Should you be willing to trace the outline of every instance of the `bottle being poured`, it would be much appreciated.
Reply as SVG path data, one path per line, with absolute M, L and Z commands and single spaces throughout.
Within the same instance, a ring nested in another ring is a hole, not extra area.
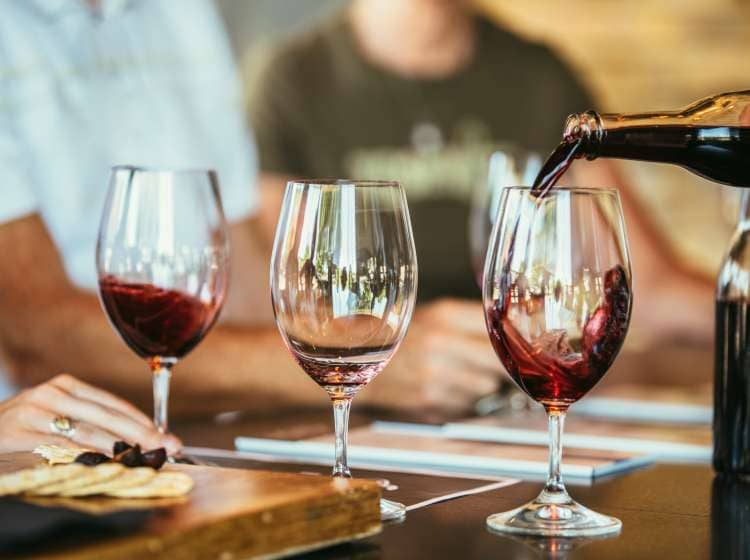
M 584 157 L 590 160 L 602 157 L 669 163 L 679 165 L 707 179 L 731 186 L 750 187 L 750 90 L 716 95 L 702 99 L 679 111 L 629 114 L 602 114 L 590 111 L 569 116 L 564 127 L 563 140 L 548 158 L 534 182 L 533 191 L 537 196 L 544 196 L 565 172 L 575 159 Z
M 677 164 L 711 181 L 737 187 L 750 187 L 750 90 L 717 95 L 700 100 L 680 111 L 657 113 L 623 114 L 599 114 L 593 111 L 571 115 L 565 123 L 563 140 L 546 161 L 535 181 L 532 191 L 539 198 L 546 195 L 575 159 L 605 157 Z M 713 463 L 716 471 L 725 475 L 750 476 L 750 377 L 747 373 L 750 368 L 750 287 L 747 280 L 750 263 L 749 239 L 750 235 L 750 190 L 744 193 L 740 219 L 729 251 L 722 267 L 716 292 L 715 355 L 714 444 Z

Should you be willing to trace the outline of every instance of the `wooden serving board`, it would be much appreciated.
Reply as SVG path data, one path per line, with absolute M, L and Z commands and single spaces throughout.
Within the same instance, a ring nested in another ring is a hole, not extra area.
M 163 468 L 184 471 L 195 480 L 195 488 L 187 497 L 174 500 L 118 500 L 105 498 L 51 499 L 45 503 L 78 508 L 87 512 L 111 512 L 121 509 L 159 506 L 157 513 L 148 520 L 143 529 L 129 535 L 56 550 L 54 542 L 44 547 L 44 552 L 32 557 L 66 560 L 154 559 L 168 557 L 182 560 L 213 559 L 278 558 L 376 534 L 381 530 L 379 505 L 380 489 L 376 482 L 355 479 L 345 480 L 321 476 L 200 466 L 167 465 Z M 40 462 L 28 454 L 0 455 L 0 473 L 11 472 Z

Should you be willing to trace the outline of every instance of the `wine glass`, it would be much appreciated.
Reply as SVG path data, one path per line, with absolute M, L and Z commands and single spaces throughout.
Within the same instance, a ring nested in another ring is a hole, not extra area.
M 335 456 L 334 477 L 351 477 L 347 462 L 347 436 L 349 412 L 353 397 L 380 373 L 394 354 L 405 334 L 414 309 L 417 289 L 417 261 L 405 194 L 397 182 L 322 180 L 288 182 L 276 233 L 271 266 L 272 301 L 277 324 L 287 346 L 303 370 L 327 392 L 332 401 L 335 429 Z M 381 517 L 386 520 L 403 518 L 405 506 L 388 500 L 381 500 Z
M 507 144 L 501 146 L 491 154 L 487 163 L 487 173 L 485 179 L 476 184 L 472 192 L 469 222 L 469 240 L 471 259 L 477 285 L 481 290 L 485 258 L 492 230 L 499 213 L 501 193 L 504 187 L 522 184 L 530 184 L 535 178 L 542 166 L 542 159 L 538 152 L 525 150 L 513 144 Z
M 549 417 L 550 455 L 548 479 L 542 491 L 535 500 L 517 509 L 488 516 L 487 525 L 494 531 L 531 535 L 562 537 L 586 537 L 616 533 L 622 528 L 619 520 L 591 511 L 572 500 L 565 489 L 561 475 L 561 439 L 566 409 L 589 391 L 606 373 L 621 348 L 628 329 L 632 307 L 631 274 L 627 242 L 619 196 L 616 190 L 556 187 L 543 198 L 536 198 L 527 187 L 504 188 L 499 220 L 494 229 L 485 267 L 483 296 L 487 328 L 495 351 L 513 379 L 530 397 L 544 406 Z
M 471 260 L 477 285 L 481 290 L 485 258 L 493 226 L 499 214 L 501 193 L 504 187 L 532 182 L 541 168 L 542 159 L 538 152 L 526 150 L 516 145 L 508 143 L 500 146 L 490 155 L 487 164 L 485 179 L 477 183 L 473 189 L 470 209 L 468 237 Z M 509 381 L 503 380 L 497 391 L 482 397 L 474 404 L 475 413 L 482 416 L 509 411 L 515 415 L 524 413 L 530 410 L 530 399 Z
M 175 364 L 198 344 L 216 321 L 224 301 L 228 282 L 229 252 L 227 228 L 220 197 L 217 177 L 214 171 L 169 171 L 120 166 L 112 168 L 109 187 L 101 221 L 96 254 L 100 300 L 112 325 L 132 351 L 146 360 L 153 374 L 154 422 L 160 433 L 168 432 L 167 407 L 171 372 Z

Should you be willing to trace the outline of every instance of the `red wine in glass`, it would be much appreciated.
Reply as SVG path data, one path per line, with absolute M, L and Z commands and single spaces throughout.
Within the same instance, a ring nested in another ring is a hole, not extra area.
M 559 187 L 539 196 L 531 188 L 511 187 L 504 190 L 501 216 L 494 231 L 487 257 L 483 290 L 486 323 L 491 342 L 499 358 L 517 385 L 533 399 L 543 405 L 549 416 L 550 460 L 547 482 L 537 498 L 516 509 L 491 515 L 486 521 L 491 530 L 506 533 L 551 537 L 580 537 L 618 533 L 621 527 L 620 520 L 594 512 L 575 502 L 567 493 L 561 474 L 563 423 L 568 408 L 586 394 L 607 372 L 623 344 L 629 324 L 632 298 L 630 264 L 619 196 L 615 190 Z
M 124 282 L 108 274 L 99 281 L 100 296 L 110 320 L 123 339 L 134 352 L 142 358 L 151 359 L 157 357 L 182 358 L 200 342 L 216 320 L 223 298 L 223 294 L 211 298 L 210 302 L 204 302 L 196 297 L 180 291 L 160 288 L 151 284 Z
M 512 296 L 519 291 L 517 285 L 511 285 L 504 301 L 497 301 L 487 314 L 490 339 L 496 352 L 514 380 L 529 396 L 549 409 L 565 409 L 586 394 L 604 375 L 612 364 L 624 341 L 629 321 L 631 294 L 623 268 L 618 265 L 604 274 L 604 297 L 602 302 L 586 320 L 579 339 L 569 339 L 567 329 L 538 330 L 538 335 L 529 340 L 517 330 L 515 324 L 543 324 L 545 319 L 544 294 L 520 298 Z
M 216 320 L 224 301 L 228 279 L 229 246 L 227 228 L 220 199 L 217 176 L 211 171 L 168 171 L 116 166 L 111 172 L 109 191 L 102 216 L 97 247 L 97 264 L 100 300 L 114 328 L 131 350 L 147 361 L 153 374 L 154 422 L 160 431 L 167 432 L 167 406 L 171 371 L 175 364 L 199 344 Z

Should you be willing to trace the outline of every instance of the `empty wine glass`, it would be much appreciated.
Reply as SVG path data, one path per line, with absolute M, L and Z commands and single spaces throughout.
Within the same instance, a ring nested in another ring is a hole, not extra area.
M 347 435 L 349 411 L 353 397 L 380 373 L 394 354 L 405 334 L 415 305 L 417 282 L 417 262 L 406 198 L 399 184 L 391 182 L 331 181 L 296 181 L 288 183 L 277 228 L 271 266 L 272 299 L 277 324 L 286 344 L 303 370 L 327 392 L 333 403 L 335 431 L 335 456 L 334 477 L 351 477 L 347 462 Z M 382 499 L 381 518 L 398 519 L 405 515 L 404 505 Z
M 154 421 L 159 431 L 166 434 L 168 427 L 167 409 L 171 372 L 175 364 L 198 344 L 216 321 L 224 301 L 228 280 L 229 250 L 227 228 L 220 198 L 217 176 L 213 171 L 178 171 L 152 170 L 133 167 L 114 167 L 111 172 L 109 189 L 102 216 L 96 253 L 100 299 L 112 325 L 129 347 L 148 363 L 153 375 Z
M 489 516 L 486 523 L 493 531 L 559 537 L 585 537 L 615 533 L 621 529 L 620 520 L 593 512 L 572 500 L 565 489 L 561 475 L 561 441 L 564 419 L 567 408 L 585 395 L 606 373 L 621 348 L 628 329 L 632 306 L 630 261 L 619 196 L 616 190 L 556 187 L 543 198 L 536 198 L 528 188 L 515 187 L 504 189 L 499 220 L 494 229 L 485 267 L 483 296 L 487 326 L 493 347 L 514 381 L 532 398 L 544 406 L 549 418 L 550 448 L 549 476 L 543 490 L 535 500 L 517 509 Z

